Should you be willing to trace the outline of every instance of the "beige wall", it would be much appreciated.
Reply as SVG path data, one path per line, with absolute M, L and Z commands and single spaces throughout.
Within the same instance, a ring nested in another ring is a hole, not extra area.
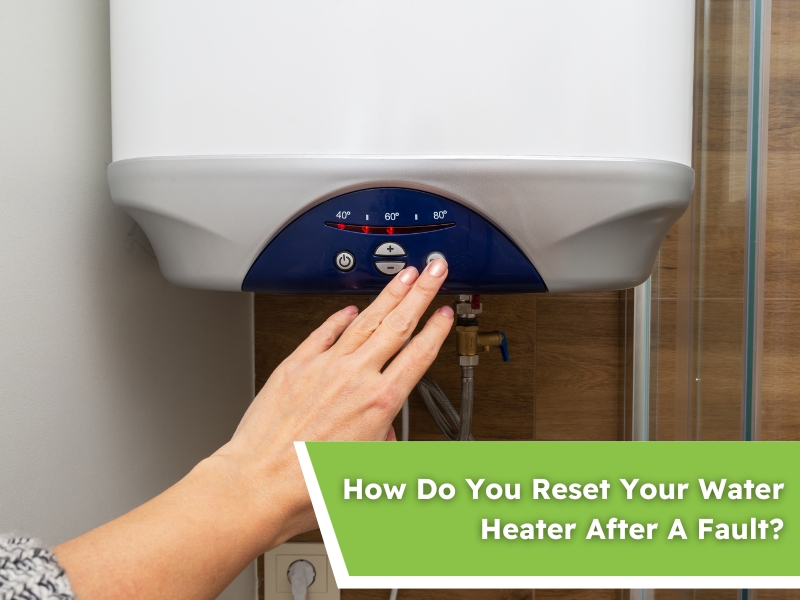
M 108 41 L 108 2 L 101 0 L 62 1 L 3 2 L 0 14 L 0 532 L 18 531 L 56 544 L 123 513 L 168 487 L 231 435 L 253 392 L 252 297 L 248 294 L 207 293 L 177 288 L 164 280 L 145 237 L 110 200 L 104 173 L 110 157 L 110 99 Z M 241 599 L 254 597 L 254 574 L 251 568 L 224 597 Z

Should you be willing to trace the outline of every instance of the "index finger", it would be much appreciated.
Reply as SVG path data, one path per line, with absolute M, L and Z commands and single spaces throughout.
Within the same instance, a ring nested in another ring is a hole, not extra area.
M 364 354 L 367 364 L 380 368 L 398 351 L 411 335 L 424 312 L 433 300 L 444 282 L 448 271 L 448 265 L 444 259 L 438 258 L 429 264 L 402 300 L 384 318 L 373 334 L 364 343 L 356 352 Z
M 334 346 L 334 351 L 343 355 L 351 354 L 361 347 L 374 333 L 381 324 L 383 320 L 405 297 L 411 289 L 418 276 L 417 271 L 414 267 L 408 267 L 396 275 L 386 286 L 380 294 L 347 328 Z
M 401 398 L 405 398 L 424 375 L 437 356 L 440 349 L 452 327 L 454 319 L 454 314 L 451 306 L 442 306 L 429 319 L 422 331 L 413 338 L 384 371 L 382 376 L 388 379 Z

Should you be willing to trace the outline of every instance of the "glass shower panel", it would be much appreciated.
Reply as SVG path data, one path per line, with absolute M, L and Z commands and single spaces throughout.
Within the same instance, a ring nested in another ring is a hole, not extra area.
M 650 440 L 737 440 L 741 435 L 745 262 L 750 16 L 750 0 L 702 0 L 697 3 L 696 24 L 694 137 L 693 160 L 696 176 L 694 200 L 689 210 L 670 232 L 662 248 L 652 274 L 649 404 Z

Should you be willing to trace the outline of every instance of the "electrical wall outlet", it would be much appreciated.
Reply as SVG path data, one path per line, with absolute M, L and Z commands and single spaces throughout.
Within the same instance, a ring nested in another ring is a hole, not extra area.
M 308 600 L 340 600 L 340 591 L 336 585 L 325 547 L 323 543 L 285 543 L 264 555 L 264 580 L 265 600 L 293 600 L 290 582 L 288 578 L 288 569 L 295 560 L 305 560 L 312 564 L 316 572 L 316 578 L 308 590 Z

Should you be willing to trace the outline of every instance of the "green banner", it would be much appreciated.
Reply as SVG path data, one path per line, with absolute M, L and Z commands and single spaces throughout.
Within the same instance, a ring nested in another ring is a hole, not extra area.
M 791 442 L 641 442 L 313 443 L 297 446 L 329 553 L 342 554 L 339 563 L 332 557 L 336 577 L 355 587 L 378 583 L 412 586 L 485 587 L 600 584 L 660 587 L 740 587 L 743 582 L 766 587 L 798 585 L 800 576 L 800 444 Z

